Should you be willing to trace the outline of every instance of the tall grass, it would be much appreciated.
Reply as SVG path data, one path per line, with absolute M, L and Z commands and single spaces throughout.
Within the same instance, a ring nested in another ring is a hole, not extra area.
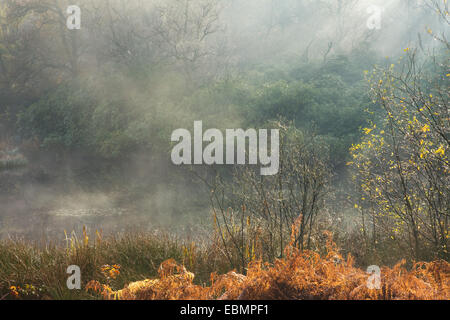
M 68 290 L 66 283 L 69 276 L 66 272 L 68 266 L 75 265 L 80 266 L 83 286 L 91 279 L 103 279 L 101 267 L 108 264 L 116 264 L 121 266 L 122 273 L 115 280 L 115 286 L 123 286 L 129 282 L 138 280 L 143 278 L 156 276 L 160 264 L 169 258 L 173 258 L 182 263 L 187 253 L 182 243 L 174 237 L 161 233 L 131 233 L 102 239 L 101 234 L 97 232 L 95 239 L 90 239 L 85 231 L 80 240 L 73 234 L 67 241 L 66 246 L 51 244 L 42 245 L 18 240 L 9 240 L 0 242 L 0 298 L 14 298 L 14 290 L 18 291 L 20 298 L 31 299 L 80 299 L 93 298 L 82 290 Z M 195 267 L 201 275 L 201 267 Z
M 99 231 L 90 239 L 85 229 L 79 240 L 75 234 L 67 238 L 66 246 L 51 244 L 42 245 L 10 240 L 0 242 L 0 299 L 450 299 L 450 264 L 444 261 L 415 264 L 412 269 L 406 270 L 403 260 L 392 268 L 382 267 L 380 290 L 368 289 L 367 284 L 368 275 L 364 270 L 354 267 L 352 256 L 342 257 L 337 247 L 329 237 L 326 247 L 321 253 L 314 251 L 300 251 L 292 243 L 285 250 L 285 256 L 271 263 L 255 260 L 249 261 L 245 275 L 232 271 L 220 241 L 204 244 L 186 243 L 165 233 L 131 233 L 103 238 Z M 68 290 L 66 283 L 68 276 L 66 270 L 69 265 L 80 266 L 82 278 L 82 290 Z

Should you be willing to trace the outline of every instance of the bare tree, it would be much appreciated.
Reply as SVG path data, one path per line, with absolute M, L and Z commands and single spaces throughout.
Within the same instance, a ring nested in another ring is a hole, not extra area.
M 250 166 L 236 167 L 231 180 L 224 176 L 218 175 L 209 180 L 203 178 L 211 190 L 211 203 L 215 219 L 218 235 L 225 249 L 224 253 L 234 267 L 245 268 L 248 262 L 257 257 L 273 262 L 277 258 L 283 256 L 285 248 L 293 236 L 295 245 L 300 249 L 310 249 L 312 245 L 312 239 L 315 235 L 319 212 L 323 208 L 330 172 L 327 166 L 327 149 L 318 137 L 308 137 L 289 124 L 279 122 L 274 124 L 280 131 L 280 172 L 274 176 L 260 176 L 258 170 Z M 297 227 L 296 232 L 292 234 L 294 223 Z

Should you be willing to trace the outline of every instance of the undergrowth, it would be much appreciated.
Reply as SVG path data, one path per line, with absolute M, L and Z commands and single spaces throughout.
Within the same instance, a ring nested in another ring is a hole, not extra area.
M 270 263 L 255 259 L 248 263 L 245 275 L 231 270 L 218 244 L 202 245 L 192 243 L 186 244 L 166 234 L 153 234 L 135 233 L 104 239 L 97 231 L 95 240 L 90 240 L 85 231 L 81 240 L 71 236 L 65 247 L 48 244 L 44 247 L 20 241 L 0 241 L 0 299 L 123 299 L 127 300 L 156 299 L 180 299 L 195 300 L 218 299 L 244 300 L 273 299 L 439 299 L 449 300 L 450 296 L 450 265 L 447 261 L 420 262 L 407 269 L 404 259 L 393 267 L 381 267 L 380 289 L 370 289 L 368 283 L 370 275 L 364 270 L 355 266 L 351 255 L 343 257 L 329 233 L 325 253 L 308 250 L 301 251 L 291 243 L 285 250 L 284 257 Z M 66 283 L 68 276 L 66 270 L 69 265 L 80 266 L 82 277 L 82 290 L 68 290 Z

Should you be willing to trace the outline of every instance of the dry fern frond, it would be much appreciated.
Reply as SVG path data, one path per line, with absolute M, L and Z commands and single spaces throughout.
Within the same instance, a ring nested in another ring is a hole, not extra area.
M 410 272 L 405 267 L 405 261 L 400 261 L 394 268 L 381 268 L 381 289 L 369 289 L 367 282 L 370 275 L 364 271 L 353 266 L 353 258 L 349 255 L 346 260 L 340 255 L 337 247 L 328 234 L 327 251 L 326 257 L 321 257 L 317 252 L 309 251 L 301 251 L 291 245 L 286 250 L 286 258 L 276 260 L 273 265 L 264 264 L 260 260 L 249 263 L 246 277 L 233 271 L 221 276 L 211 274 L 211 287 L 193 285 L 194 274 L 187 271 L 184 266 L 178 264 L 172 259 L 161 264 L 159 271 L 160 279 L 147 280 L 131 283 L 122 290 L 114 291 L 110 288 L 95 281 L 91 281 L 87 286 L 107 299 L 133 299 L 143 300 L 147 299 L 166 300 L 201 300 L 210 299 L 233 300 L 286 300 L 325 299 L 354 300 L 381 299 L 385 300 L 398 299 L 402 300 L 419 299 L 443 299 L 448 300 L 450 296 L 450 263 L 443 261 L 438 261 L 427 263 L 416 263 Z

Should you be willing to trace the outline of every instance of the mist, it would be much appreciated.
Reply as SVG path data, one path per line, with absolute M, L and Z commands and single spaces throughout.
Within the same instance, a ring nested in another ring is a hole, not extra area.
M 327 208 L 340 207 L 340 199 L 354 193 L 345 163 L 349 161 L 348 149 L 359 140 L 367 119 L 359 118 L 372 105 L 364 92 L 351 91 L 363 86 L 365 70 L 397 62 L 407 48 L 415 48 L 426 54 L 440 50 L 441 42 L 431 34 L 448 36 L 448 26 L 430 6 L 430 1 L 383 0 L 322 0 L 246 0 L 92 1 L 80 0 L 81 26 L 79 30 L 69 30 L 66 24 L 68 1 L 24 1 L 0 0 L 0 161 L 0 238 L 20 236 L 32 239 L 61 239 L 64 230 L 80 232 L 83 226 L 112 233 L 135 229 L 146 230 L 165 228 L 188 236 L 206 229 L 211 220 L 210 189 L 198 176 L 213 177 L 220 171 L 229 176 L 233 168 L 190 167 L 176 166 L 170 161 L 171 133 L 178 128 L 191 128 L 194 121 L 202 120 L 205 127 L 218 129 L 264 127 L 270 120 L 283 117 L 326 141 L 331 159 L 328 166 L 335 174 L 329 184 L 338 188 Z M 337 214 L 354 230 L 353 217 L 348 208 Z M 370 29 L 367 22 L 372 18 L 381 24 Z M 296 104 L 300 105 L 298 115 L 288 107 Z M 307 104 L 318 96 L 327 101 Z M 334 99 L 334 89 L 345 96 Z M 327 89 L 324 81 L 336 81 Z M 290 92 L 303 85 L 301 93 Z M 344 106 L 350 108 L 342 115 Z M 351 70 L 343 64 L 355 66 Z

